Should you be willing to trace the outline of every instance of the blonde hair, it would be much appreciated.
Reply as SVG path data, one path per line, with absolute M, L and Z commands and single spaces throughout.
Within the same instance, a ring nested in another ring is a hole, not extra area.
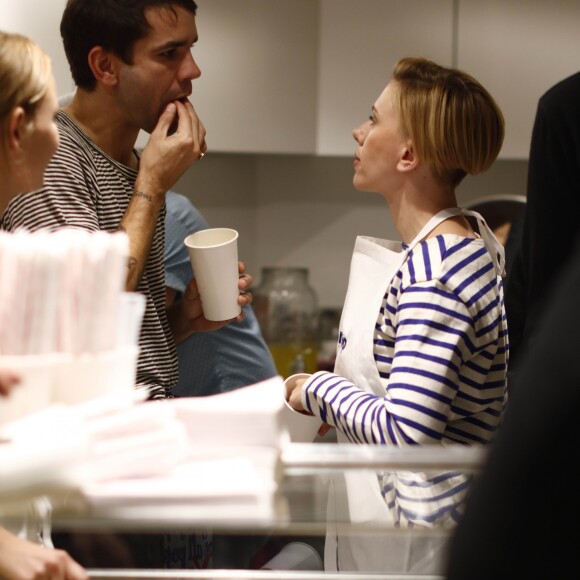
M 28 38 L 19 34 L 0 32 L 0 123 L 2 144 L 6 139 L 6 122 L 14 108 L 20 106 L 24 109 L 28 119 L 30 129 L 32 129 L 35 111 L 37 107 L 49 89 L 52 71 L 50 58 L 41 48 Z
M 486 89 L 475 79 L 463 71 L 443 67 L 423 58 L 404 58 L 395 65 L 393 73 L 396 90 L 396 103 L 402 129 L 411 140 L 418 158 L 432 167 L 434 174 L 456 185 L 468 174 L 474 175 L 486 171 L 497 158 L 504 140 L 504 118 L 498 105 Z

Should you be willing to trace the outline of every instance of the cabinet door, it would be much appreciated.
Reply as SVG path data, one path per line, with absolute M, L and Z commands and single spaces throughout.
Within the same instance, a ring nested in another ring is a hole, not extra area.
M 193 85 L 192 101 L 205 125 L 209 150 L 225 152 L 312 153 L 315 147 L 315 138 L 318 12 L 318 1 L 308 0 L 198 0 L 198 24 L 199 42 L 194 49 L 194 54 L 203 74 Z
M 318 98 L 318 123 L 317 152 L 324 155 L 352 155 L 354 150 L 352 130 L 369 117 L 372 106 L 390 79 L 394 64 L 404 56 L 422 56 L 449 67 L 452 61 L 453 29 L 453 0 L 406 0 L 402 2 L 394 0 L 321 0 L 320 59 Z
M 580 70 L 580 35 L 577 30 L 580 19 L 580 3 L 576 0 L 556 0 L 549 2 L 538 0 L 459 0 L 458 53 L 458 66 L 470 72 L 484 84 L 496 99 L 504 114 L 506 122 L 506 138 L 500 157 L 515 159 L 528 159 L 531 134 L 538 99 L 547 89 L 558 81 Z

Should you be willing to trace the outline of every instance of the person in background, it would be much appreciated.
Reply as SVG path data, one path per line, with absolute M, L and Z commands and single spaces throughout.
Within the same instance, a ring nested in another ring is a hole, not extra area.
M 41 186 L 46 165 L 57 148 L 59 140 L 55 119 L 57 107 L 56 88 L 49 57 L 33 42 L 22 35 L 0 32 L 0 213 L 4 211 L 8 202 L 16 196 Z M 89 578 L 84 569 L 63 550 L 48 549 L 43 546 L 18 537 L 6 529 L 0 528 L 0 577 L 15 580 L 32 580 L 55 579 L 83 580 Z M 12 388 L 18 388 L 18 376 L 8 369 L 0 369 L 0 397 L 8 396 Z
M 527 196 L 522 236 L 506 288 L 506 308 L 510 333 L 510 379 L 517 374 L 520 360 L 539 336 L 538 332 L 544 313 L 548 309 L 559 278 L 570 264 L 570 259 L 579 231 L 577 217 L 580 213 L 580 110 L 578 104 L 580 97 L 580 72 L 562 80 L 549 89 L 539 100 L 532 135 L 528 169 Z M 527 388 L 521 381 L 515 381 L 523 389 Z
M 4 215 L 3 226 L 10 231 L 23 226 L 31 230 L 70 226 L 92 231 L 124 231 L 128 234 L 130 250 L 126 289 L 143 293 L 147 300 L 139 345 L 140 349 L 137 372 L 137 386 L 148 389 L 150 399 L 170 397 L 177 378 L 177 359 L 175 344 L 197 332 L 215 330 L 228 322 L 210 322 L 204 318 L 195 279 L 187 288 L 181 300 L 166 311 L 163 262 L 165 193 L 190 166 L 201 159 L 206 149 L 205 129 L 188 98 L 192 92 L 192 81 L 202 74 L 191 52 L 197 40 L 196 3 L 192 0 L 68 0 L 61 22 L 61 33 L 68 62 L 77 88 L 72 101 L 57 114 L 61 143 L 47 170 L 43 189 L 12 201 Z M 141 154 L 134 147 L 140 129 L 152 134 Z M 240 278 L 239 288 L 246 291 L 253 281 L 246 275 Z M 251 303 L 251 293 L 246 292 L 239 297 L 240 305 Z
M 245 318 L 238 324 L 230 324 L 212 333 L 194 335 L 177 346 L 179 365 L 179 380 L 173 391 L 176 397 L 205 396 L 226 392 L 276 376 L 277 372 L 271 355 L 263 338 L 255 315 L 251 306 L 247 304 L 244 308 Z M 166 198 L 165 244 L 164 257 L 167 307 L 182 295 L 193 275 L 191 263 L 184 241 L 189 234 L 210 227 L 204 217 L 188 198 L 173 191 L 167 191 Z M 213 568 L 249 568 L 252 555 L 266 540 L 260 536 L 243 536 L 213 535 Z M 173 540 L 174 545 L 180 540 Z
M 295 410 L 314 414 L 336 429 L 338 441 L 366 445 L 477 445 L 489 443 L 500 424 L 507 400 L 506 374 L 508 355 L 508 340 L 502 283 L 505 261 L 503 249 L 481 216 L 457 207 L 455 189 L 466 174 L 479 174 L 493 165 L 503 143 L 504 117 L 491 95 L 471 75 L 418 58 L 404 58 L 395 65 L 393 77 L 372 108 L 370 119 L 352 132 L 357 145 L 354 157 L 354 187 L 360 191 L 377 192 L 384 197 L 403 244 L 359 236 L 353 255 L 349 284 L 341 321 L 335 372 L 319 372 L 307 378 L 286 381 L 288 401 Z M 415 529 L 456 525 L 469 480 L 462 474 L 388 473 L 383 474 L 347 473 L 334 479 L 329 502 L 338 521 L 383 523 Z M 325 569 L 345 571 L 437 573 L 444 562 L 445 538 L 421 538 L 337 533 L 330 524 L 325 546 Z M 479 231 L 474 233 L 465 216 L 476 217 Z
M 531 580 L 578 578 L 578 539 L 577 524 L 580 505 L 576 480 L 580 434 L 577 424 L 577 411 L 580 405 L 580 368 L 578 364 L 578 330 L 580 323 L 578 292 L 580 285 L 580 245 L 577 241 L 558 284 L 552 292 L 546 311 L 537 327 L 537 337 L 522 355 L 515 383 L 516 396 L 511 398 L 503 425 L 491 446 L 489 456 L 470 490 L 462 518 L 454 532 L 445 575 L 447 580 Z
M 177 346 L 179 365 L 179 380 L 174 389 L 175 396 L 203 396 L 225 392 L 276 376 L 277 372 L 271 355 L 263 338 L 253 308 L 249 305 L 244 307 L 245 317 L 241 323 L 228 325 L 210 334 L 194 335 Z M 172 191 L 167 191 L 166 198 L 165 245 L 164 259 L 167 307 L 171 306 L 184 292 L 193 275 L 190 258 L 183 240 L 190 234 L 209 227 L 207 221 L 187 197 Z

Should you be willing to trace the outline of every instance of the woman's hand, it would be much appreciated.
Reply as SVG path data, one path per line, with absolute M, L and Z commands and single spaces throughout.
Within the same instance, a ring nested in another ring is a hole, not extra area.
M 81 566 L 71 558 L 69 554 L 62 550 L 47 548 L 20 538 L 3 529 L 0 529 L 0 577 L 15 580 L 88 580 L 89 576 Z
M 285 382 L 286 390 L 286 399 L 288 403 L 295 411 L 309 415 L 314 415 L 305 409 L 302 403 L 302 393 L 303 387 L 311 375 L 305 374 L 299 374 L 301 375 L 288 377 Z M 318 435 L 322 437 L 333 427 L 327 423 L 323 423 L 318 430 Z
M 20 383 L 20 379 L 18 375 L 12 371 L 5 369 L 0 369 L 0 396 L 5 396 L 9 395 L 13 387 Z
M 309 378 L 309 375 L 305 375 L 298 377 L 291 377 L 285 381 L 286 391 L 286 399 L 291 407 L 296 411 L 304 413 L 311 414 L 310 412 L 306 411 L 302 403 L 302 388 Z

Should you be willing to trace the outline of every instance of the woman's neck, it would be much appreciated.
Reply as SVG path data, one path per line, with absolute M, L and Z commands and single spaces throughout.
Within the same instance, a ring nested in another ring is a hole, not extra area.
M 404 243 L 410 243 L 433 216 L 443 210 L 457 206 L 454 189 L 450 187 L 445 187 L 431 179 L 421 179 L 418 187 L 415 180 L 409 179 L 399 192 L 386 198 L 394 224 Z M 467 228 L 457 228 L 457 225 L 450 226 L 447 222 L 452 220 L 446 220 L 444 227 L 438 227 L 432 232 L 443 233 L 453 233 L 468 232 Z M 463 219 L 461 217 L 458 223 L 462 223 Z M 433 233 L 426 237 L 438 234 Z M 450 223 L 454 223 L 458 220 L 454 220 Z

